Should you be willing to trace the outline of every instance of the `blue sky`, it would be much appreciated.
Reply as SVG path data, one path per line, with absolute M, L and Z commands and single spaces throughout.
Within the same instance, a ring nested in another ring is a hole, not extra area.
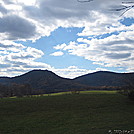
M 120 17 L 121 12 L 112 11 L 113 7 L 118 8 L 122 6 L 121 0 L 116 0 L 111 1 L 103 0 L 95 0 L 89 3 L 80 3 L 75 0 L 61 1 L 63 0 L 31 0 L 27 1 L 23 0 L 2 0 L 0 3 L 0 72 L 0 76 L 9 76 L 11 77 L 19 75 L 34 69 L 50 70 L 54 72 L 60 76 L 68 78 L 74 78 L 78 76 L 97 71 L 104 70 L 118 72 L 134 72 L 134 9 L 130 10 Z

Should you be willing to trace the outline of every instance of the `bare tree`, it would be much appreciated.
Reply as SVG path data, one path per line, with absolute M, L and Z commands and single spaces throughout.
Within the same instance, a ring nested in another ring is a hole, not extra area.
M 112 10 L 117 11 L 122 11 L 121 15 L 120 16 L 124 15 L 125 13 L 133 8 L 134 8 L 134 2 L 128 1 L 130 2 L 122 2 L 122 5 L 118 8 Z
M 125 88 L 127 89 L 123 90 L 127 93 L 125 94 L 130 98 L 128 99 L 134 100 L 134 77 L 130 76 L 132 77 L 128 76 L 126 76 L 124 80 L 126 80 L 124 82 L 126 83 L 126 87 Z
M 121 6 L 115 9 L 111 9 L 114 11 L 122 11 L 121 15 L 120 16 L 124 15 L 125 13 L 133 8 L 134 8 L 134 2 L 130 1 L 126 1 L 128 2 L 122 2 L 122 4 L 120 5 Z M 95 0 L 77 0 L 77 1 L 82 3 L 94 1 Z
M 125 74 L 121 79 L 123 80 L 121 81 L 125 83 L 124 84 L 118 91 L 118 93 L 122 94 L 128 97 L 129 99 L 134 101 L 134 74 L 133 73 L 131 74 L 127 73 L 129 74 Z

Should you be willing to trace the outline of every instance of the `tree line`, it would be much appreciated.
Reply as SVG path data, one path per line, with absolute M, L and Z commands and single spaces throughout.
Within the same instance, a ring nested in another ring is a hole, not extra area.
M 25 83 L 27 84 L 21 84 L 11 83 L 13 84 L 6 85 L 0 84 L 0 98 L 9 97 L 15 97 L 13 96 L 20 97 L 29 96 L 29 97 L 33 95 L 40 95 L 44 93 L 42 90 L 35 90 L 30 86 L 32 85 Z
M 42 96 L 44 94 L 49 94 L 54 93 L 59 91 L 49 90 L 37 89 L 38 90 L 33 89 L 30 84 L 19 84 L 13 83 L 8 85 L 0 84 L 0 98 L 11 97 L 15 97 L 13 96 L 18 97 L 30 97 L 34 95 L 40 95 Z M 115 90 L 122 94 L 126 96 L 131 100 L 134 100 L 134 78 L 130 78 L 126 77 L 124 80 L 124 83 L 126 83 L 126 86 L 119 87 L 109 86 L 90 87 L 84 89 L 80 89 L 76 88 L 78 89 L 73 88 L 68 90 L 69 92 L 70 90 L 72 94 L 78 94 L 81 92 L 79 91 L 95 90 L 105 90 L 109 91 L 111 90 Z M 61 92 L 60 90 L 59 92 Z

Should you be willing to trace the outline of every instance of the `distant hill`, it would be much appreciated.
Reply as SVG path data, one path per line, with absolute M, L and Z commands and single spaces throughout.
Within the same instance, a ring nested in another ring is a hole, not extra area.
M 9 85 L 13 83 L 22 84 L 28 84 L 35 90 L 42 90 L 46 92 L 53 92 L 66 91 L 70 90 L 84 88 L 88 86 L 86 86 L 75 82 L 70 79 L 63 78 L 50 71 L 46 70 L 34 70 L 32 71 L 31 71 L 22 75 L 15 77 L 10 78 L 6 77 L 5 78 L 3 77 L 0 78 L 0 83 L 3 84 Z
M 132 80 L 130 81 L 134 80 L 134 73 L 118 73 L 106 71 L 99 71 L 97 72 L 88 74 L 75 78 L 74 81 L 79 83 L 82 84 L 90 86 L 122 86 L 126 85 L 128 80 Z
M 46 70 L 34 70 L 19 76 L 10 78 L 8 77 L 0 77 L 0 84 L 7 85 L 12 85 L 13 83 L 20 84 L 29 84 L 34 91 L 43 91 L 43 93 L 56 92 L 74 90 L 79 90 L 88 89 L 92 89 L 92 87 L 98 87 L 107 86 L 120 87 L 125 85 L 126 84 L 125 80 L 129 78 L 133 83 L 134 81 L 134 73 L 117 73 L 105 71 L 99 71 L 94 73 L 90 73 L 76 78 L 75 79 L 71 79 L 63 78 L 50 71 Z

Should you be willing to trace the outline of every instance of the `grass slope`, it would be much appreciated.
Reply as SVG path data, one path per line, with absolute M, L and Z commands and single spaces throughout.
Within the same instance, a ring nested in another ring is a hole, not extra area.
M 67 94 L 51 96 L 36 97 L 30 98 L 16 98 L 0 99 L 0 134 L 108 134 L 109 130 L 134 130 L 134 104 L 125 97 L 121 95 L 114 92 L 86 92 L 84 93 L 71 95 Z

